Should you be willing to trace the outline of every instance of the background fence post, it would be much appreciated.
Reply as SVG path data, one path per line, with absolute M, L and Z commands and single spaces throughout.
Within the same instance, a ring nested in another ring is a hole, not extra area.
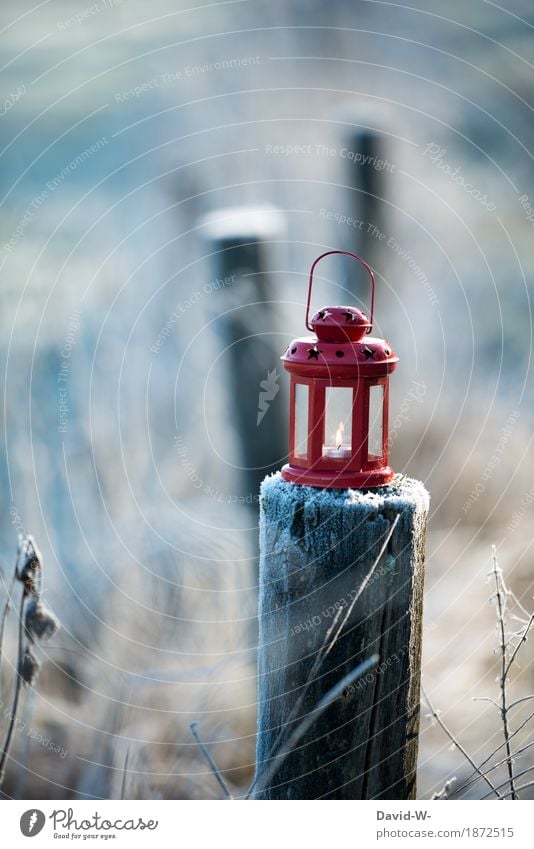
M 216 325 L 229 357 L 229 375 L 233 383 L 231 387 L 241 457 L 243 494 L 255 508 L 254 501 L 264 476 L 279 467 L 287 453 L 287 415 L 278 381 L 281 371 L 280 354 L 284 347 L 284 338 L 278 339 L 279 324 L 276 307 L 277 293 L 273 263 L 277 245 L 285 236 L 285 216 L 275 207 L 242 206 L 214 211 L 201 220 L 202 232 L 208 246 L 214 277 L 233 281 L 226 286 L 227 308 Z
M 390 160 L 393 148 L 392 139 L 387 120 L 380 110 L 370 110 L 357 115 L 350 110 L 343 115 L 350 126 L 344 126 L 341 136 L 341 146 L 344 151 L 342 181 L 347 188 L 339 197 L 343 212 L 358 224 L 347 228 L 343 246 L 365 258 L 372 268 L 380 273 L 385 273 L 387 264 L 387 252 L 383 243 L 390 236 L 388 222 L 390 211 L 387 201 L 391 195 L 391 164 Z M 347 287 L 365 301 L 365 289 L 362 290 L 362 278 L 357 269 L 343 265 L 344 274 L 349 274 Z
M 398 475 L 390 486 L 368 491 L 314 489 L 285 482 L 276 474 L 262 484 L 260 527 L 260 578 L 259 709 L 255 797 L 263 799 L 415 799 L 418 740 L 422 605 L 425 539 L 429 497 L 422 483 Z M 364 661 L 377 654 L 375 664 L 365 675 L 341 690 L 320 716 L 317 707 L 329 691 Z M 306 716 L 312 723 L 301 737 L 297 729 Z

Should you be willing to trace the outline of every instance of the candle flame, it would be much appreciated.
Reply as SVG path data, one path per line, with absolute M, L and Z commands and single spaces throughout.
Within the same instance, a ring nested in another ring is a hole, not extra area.
M 340 420 L 338 429 L 336 432 L 336 446 L 338 449 L 341 447 L 343 439 L 344 427 L 344 423 Z

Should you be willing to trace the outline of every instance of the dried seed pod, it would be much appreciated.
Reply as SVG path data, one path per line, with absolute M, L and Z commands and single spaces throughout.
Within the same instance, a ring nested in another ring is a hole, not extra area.
M 20 565 L 18 575 L 19 579 L 25 586 L 25 593 L 37 597 L 41 589 L 42 579 L 42 556 L 39 550 L 36 546 L 32 536 L 28 535 L 22 538 L 19 544 Z
M 33 641 L 43 640 L 47 640 L 55 634 L 60 629 L 60 623 L 56 616 L 40 601 L 33 597 L 27 604 L 25 614 L 25 627 L 28 638 Z
M 26 685 L 31 686 L 34 684 L 40 668 L 40 664 L 29 648 L 26 648 L 19 669 L 19 673 L 23 681 Z

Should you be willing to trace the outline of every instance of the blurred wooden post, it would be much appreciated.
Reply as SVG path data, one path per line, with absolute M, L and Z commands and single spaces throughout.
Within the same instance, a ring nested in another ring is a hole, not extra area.
M 388 487 L 368 491 L 314 489 L 285 482 L 276 475 L 262 484 L 260 527 L 260 577 L 259 708 L 255 797 L 262 799 L 415 799 L 419 719 L 421 634 L 425 539 L 429 497 L 422 483 L 399 476 Z M 286 744 L 306 715 L 309 719 L 327 693 L 370 656 L 379 655 L 375 667 L 342 691 L 297 741 L 293 740 L 286 757 Z M 331 647 L 318 666 L 317 654 L 325 644 Z M 330 645 L 339 627 L 339 637 Z
M 243 207 L 216 210 L 201 221 L 202 232 L 211 255 L 214 278 L 233 281 L 225 287 L 227 300 L 225 312 L 220 321 L 222 340 L 228 348 L 233 384 L 231 394 L 237 422 L 238 437 L 242 453 L 242 475 L 244 494 L 248 502 L 254 505 L 262 478 L 280 466 L 287 453 L 287 419 L 283 396 L 279 391 L 280 357 L 284 341 L 278 334 L 276 314 L 276 292 L 272 262 L 275 244 L 283 239 L 285 232 L 285 217 L 274 207 Z
M 373 269 L 380 269 L 387 254 L 383 242 L 388 238 L 387 229 L 387 206 L 383 200 L 389 196 L 388 184 L 394 164 L 391 160 L 391 144 L 389 135 L 385 132 L 386 124 L 382 116 L 377 116 L 372 112 L 360 115 L 358 120 L 352 117 L 352 126 L 344 128 L 342 140 L 343 182 L 348 188 L 348 197 L 345 206 L 346 214 L 359 224 L 346 228 L 347 235 L 344 241 L 347 248 L 364 257 Z M 362 297 L 361 287 L 362 281 L 355 270 L 344 267 L 345 275 L 348 270 L 352 277 L 348 287 Z M 385 239 L 380 237 L 385 233 Z

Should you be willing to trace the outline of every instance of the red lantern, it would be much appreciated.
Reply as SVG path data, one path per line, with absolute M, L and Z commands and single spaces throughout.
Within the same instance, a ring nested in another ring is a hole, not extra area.
M 305 326 L 316 335 L 294 340 L 283 357 L 284 367 L 291 374 L 289 441 L 289 463 L 282 468 L 282 475 L 285 480 L 304 485 L 328 488 L 370 488 L 387 485 L 395 474 L 388 464 L 388 421 L 389 375 L 396 367 L 398 358 L 385 340 L 369 337 L 373 323 L 374 297 L 374 276 L 370 267 L 357 255 L 348 251 L 335 250 L 324 253 L 315 260 L 310 271 Z M 314 314 L 310 324 L 309 317 L 314 270 L 320 260 L 336 253 L 356 258 L 369 274 L 371 282 L 371 302 L 370 319 L 359 309 L 346 306 L 327 306 Z

